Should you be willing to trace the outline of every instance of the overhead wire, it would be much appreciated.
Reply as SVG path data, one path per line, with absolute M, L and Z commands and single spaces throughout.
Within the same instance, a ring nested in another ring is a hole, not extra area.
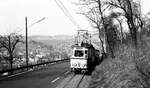
M 29 28 L 37 23 L 38 23 L 46 19 L 45 17 L 41 19 L 27 26 Z M 25 28 L 18 28 L 20 27 L 16 28 L 20 30 L 17 31 L 18 33 L 23 31 Z
M 56 1 L 58 0 L 54 0 L 55 2 L 63 12 L 69 19 L 75 26 L 77 26 L 78 29 L 81 29 L 79 25 L 76 21 L 72 16 L 65 6 L 64 5 L 60 0 Z
M 75 19 L 74 19 L 70 13 L 64 5 L 60 0 L 58 0 L 59 2 L 66 11 L 71 18 L 76 24 L 80 29 L 80 27 L 78 23 L 77 23 Z

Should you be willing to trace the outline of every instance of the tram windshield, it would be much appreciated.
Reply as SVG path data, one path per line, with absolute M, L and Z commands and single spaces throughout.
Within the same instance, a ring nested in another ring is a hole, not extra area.
M 77 57 L 83 57 L 84 55 L 84 51 L 82 50 L 75 50 L 74 56 Z

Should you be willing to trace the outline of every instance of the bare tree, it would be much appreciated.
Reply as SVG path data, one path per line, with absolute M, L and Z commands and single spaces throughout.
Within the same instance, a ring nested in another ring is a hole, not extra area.
M 2 36 L 0 36 L 0 48 L 3 48 L 7 51 L 9 55 L 9 59 L 8 59 L 10 63 L 10 67 L 12 70 L 13 66 L 13 59 L 14 51 L 16 47 L 19 42 L 24 42 L 21 40 L 22 36 L 15 33 L 11 33 L 10 35 Z M 11 73 L 12 73 L 12 72 L 11 71 Z
M 100 42 L 101 43 L 102 51 L 104 54 L 105 56 L 106 54 L 106 47 L 104 47 L 104 44 L 106 46 L 106 40 L 105 42 L 106 37 L 105 39 L 106 36 L 105 33 L 106 35 L 105 31 L 105 27 L 103 25 L 104 18 L 102 16 L 103 11 L 104 12 L 107 7 L 102 10 L 101 10 L 103 8 L 100 8 L 100 10 L 99 9 L 98 4 L 96 0 L 80 0 L 80 3 L 78 3 L 82 6 L 81 13 L 80 14 L 84 15 L 87 19 L 88 17 L 88 19 L 91 23 L 94 28 L 98 29 Z
M 102 1 L 103 0 L 79 0 L 81 1 L 80 4 L 81 5 L 85 8 L 83 10 L 81 9 L 83 15 L 87 17 L 94 27 L 95 28 L 97 28 L 99 32 L 99 38 L 102 46 L 101 46 L 104 53 L 104 43 L 108 45 L 107 46 L 111 52 L 113 57 L 113 50 L 112 48 L 109 40 L 112 40 L 107 38 L 109 37 L 111 32 L 108 32 L 112 30 L 112 32 L 117 33 L 114 30 L 114 29 L 113 25 L 114 27 L 112 20 L 114 19 L 112 18 L 117 18 L 117 15 L 112 14 L 108 16 L 105 15 L 105 11 L 109 8 L 111 7 L 108 5 L 103 4 Z M 103 37 L 106 41 L 105 43 L 102 39 Z M 112 36 L 114 36 L 113 34 Z M 113 28 L 110 28 L 111 27 Z M 102 35 L 104 36 L 101 36 Z
M 131 37 L 134 45 L 135 45 L 136 48 L 137 46 L 137 28 L 136 24 L 137 22 L 139 26 L 140 25 L 141 28 L 143 25 L 141 18 L 141 17 L 140 13 L 141 14 L 138 8 L 140 8 L 139 5 L 132 0 L 108 0 L 104 2 L 106 3 L 105 4 L 109 5 L 111 8 L 117 8 L 121 10 L 122 14 L 122 16 L 124 16 L 126 18 L 127 22 L 130 32 Z M 135 21 L 136 20 L 138 21 Z

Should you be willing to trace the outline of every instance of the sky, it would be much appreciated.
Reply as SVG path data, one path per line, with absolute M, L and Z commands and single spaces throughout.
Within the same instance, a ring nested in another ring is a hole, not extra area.
M 69 19 L 58 6 L 55 2 L 55 0 L 0 0 L 0 34 L 8 34 L 14 32 L 16 32 L 24 35 L 25 33 L 25 18 L 27 15 L 28 21 L 28 25 L 30 25 L 45 17 L 46 19 L 40 22 L 35 24 L 32 26 L 28 28 L 28 34 L 31 35 L 50 35 L 48 36 L 57 35 L 74 35 L 76 34 L 78 29 Z M 90 24 L 86 18 L 82 15 L 76 13 L 79 11 L 76 5 L 71 2 L 74 0 L 61 0 L 64 5 L 71 14 L 76 21 L 82 29 L 94 30 L 90 26 Z M 149 2 L 148 0 L 141 0 L 141 2 L 143 13 L 146 13 L 150 11 L 150 7 Z

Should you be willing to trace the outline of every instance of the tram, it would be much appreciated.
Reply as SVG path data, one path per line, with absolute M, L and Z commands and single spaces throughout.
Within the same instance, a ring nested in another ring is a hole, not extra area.
M 82 43 L 81 46 L 77 45 L 73 45 L 72 48 L 72 55 L 70 59 L 70 65 L 71 71 L 75 72 L 76 73 L 83 70 L 90 72 L 92 72 L 93 69 L 94 71 L 95 66 L 98 65 L 100 60 L 99 55 L 99 50 L 95 49 L 92 44 L 84 43 Z

